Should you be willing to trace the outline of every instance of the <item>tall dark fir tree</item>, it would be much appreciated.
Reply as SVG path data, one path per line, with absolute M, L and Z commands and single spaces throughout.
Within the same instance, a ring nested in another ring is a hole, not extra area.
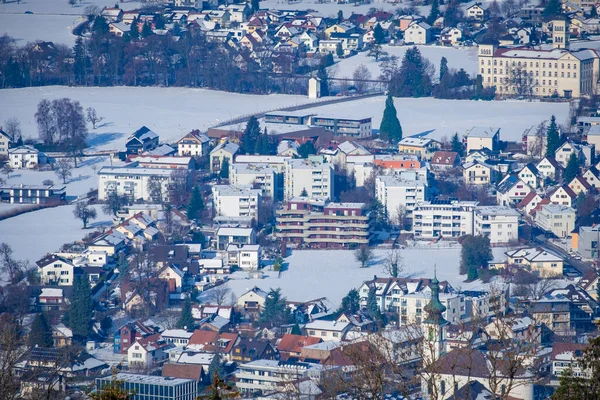
M 245 154 L 253 154 L 255 149 L 257 140 L 261 134 L 261 129 L 258 120 L 255 116 L 251 116 L 247 123 L 242 140 L 242 149 Z
M 87 273 L 75 275 L 73 286 L 72 304 L 70 310 L 69 323 L 75 339 L 80 341 L 84 341 L 88 335 L 93 313 L 90 282 Z
M 388 94 L 385 105 L 384 113 L 380 127 L 380 138 L 391 143 L 398 143 L 402 138 L 402 129 L 399 120 L 397 116 L 397 111 L 394 104 L 393 97 L 389 94 Z
M 551 157 L 555 157 L 556 150 L 560 147 L 560 136 L 558 127 L 556 121 L 556 116 L 552 115 L 547 131 L 547 139 L 546 156 Z

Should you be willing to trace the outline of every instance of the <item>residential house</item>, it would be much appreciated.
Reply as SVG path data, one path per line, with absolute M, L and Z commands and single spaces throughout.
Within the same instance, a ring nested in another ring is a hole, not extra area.
M 318 337 L 298 335 L 286 333 L 277 343 L 277 350 L 281 360 L 286 361 L 289 359 L 297 359 L 301 357 L 302 351 L 303 348 L 309 346 L 323 342 L 323 338 Z
M 251 338 L 241 338 L 234 346 L 232 350 L 231 357 L 232 361 L 239 363 L 245 363 L 257 360 L 275 360 L 279 359 L 277 351 L 268 340 L 264 340 Z
M 586 195 L 593 189 L 591 185 L 588 182 L 583 176 L 577 176 L 570 182 L 569 182 L 568 186 L 577 196 L 581 194 Z
M 320 374 L 323 369 L 321 365 L 317 364 L 298 362 L 290 363 L 274 360 L 258 360 L 247 363 L 241 364 L 236 371 L 235 376 L 237 390 L 241 392 L 243 397 L 249 397 L 261 393 L 269 393 L 285 391 L 291 393 L 298 393 L 295 384 L 287 390 L 286 386 L 293 382 L 312 382 L 308 377 L 320 378 Z M 312 388 L 301 397 L 314 398 L 317 389 Z
M 557 188 L 548 194 L 548 198 L 549 198 L 552 204 L 562 205 L 569 207 L 573 207 L 577 196 L 575 192 L 567 185 L 564 185 Z
M 214 331 L 197 329 L 199 330 L 195 330 L 189 342 L 187 347 L 192 350 L 197 350 L 206 352 L 219 353 L 228 361 L 231 361 L 231 355 L 233 347 L 238 343 L 239 337 L 238 333 L 233 333 L 225 332 L 221 333 Z
M 159 136 L 154 132 L 145 126 L 143 126 L 128 137 L 126 144 L 126 150 L 127 154 L 140 154 L 147 151 L 152 150 L 158 147 L 159 140 Z
M 524 342 L 541 344 L 542 338 L 541 325 L 530 317 L 526 316 L 525 317 L 507 318 L 500 318 L 492 320 L 484 329 L 489 338 L 493 340 L 516 340 Z
M 436 151 L 433 155 L 430 161 L 430 165 L 432 169 L 443 170 L 459 167 L 461 160 L 460 155 L 456 152 L 446 151 Z
M 237 298 L 236 302 L 236 306 L 242 309 L 247 312 L 259 312 L 263 307 L 268 295 L 269 294 L 256 286 Z
M 335 24 L 325 29 L 324 32 L 326 39 L 329 39 L 333 33 L 356 33 L 356 26 L 352 24 L 344 22 L 336 24 Z
M 577 145 L 570 141 L 566 141 L 556 150 L 555 154 L 555 158 L 558 163 L 565 169 L 572 153 L 578 157 L 578 161 L 583 159 L 583 154 L 581 150 Z
M 66 186 L 42 185 L 28 185 L 20 183 L 22 184 L 12 184 L 0 185 L 0 201 L 4 201 L 13 204 L 59 204 L 64 202 L 66 198 Z
M 211 171 L 216 172 L 220 172 L 224 162 L 226 159 L 229 166 L 233 162 L 235 154 L 239 151 L 239 145 L 229 142 L 225 142 L 216 146 L 210 153 L 210 161 Z
M 583 290 L 598 303 L 600 304 L 600 295 L 599 291 L 600 283 L 600 275 L 595 271 L 590 270 L 583 275 L 577 284 L 577 286 Z
M 37 301 L 38 308 L 42 311 L 59 311 L 65 308 L 66 301 L 63 289 L 55 288 L 42 288 L 41 292 L 38 296 Z
M 487 185 L 495 182 L 496 176 L 496 171 L 492 167 L 492 166 L 484 162 L 474 161 L 476 162 L 472 162 L 463 164 L 463 179 L 466 185 Z
M 149 336 L 137 339 L 129 348 L 127 351 L 128 357 L 128 367 L 131 369 L 143 369 L 145 370 L 153 368 L 159 365 L 168 359 L 168 354 L 164 351 L 170 346 L 165 340 L 161 338 L 160 334 L 155 334 Z
M 553 376 L 559 378 L 568 370 L 573 374 L 571 375 L 580 378 L 580 377 L 589 378 L 590 371 L 582 369 L 581 363 L 579 361 L 588 345 L 577 343 L 554 343 L 552 347 L 551 362 L 552 367 L 551 370 Z
M 341 322 L 324 320 L 315 320 L 306 324 L 304 328 L 306 335 L 321 338 L 325 341 L 330 340 L 342 340 L 350 329 L 352 327 L 350 323 Z
M 425 22 L 413 22 L 404 32 L 404 44 L 419 44 L 423 45 L 431 42 L 432 32 L 432 27 Z
M 514 175 L 507 175 L 498 185 L 496 197 L 498 205 L 507 206 L 513 206 L 519 204 L 532 190 L 527 184 Z
M 0 156 L 8 156 L 9 147 L 13 141 L 12 137 L 10 136 L 4 131 L 0 128 Z
M 588 169 L 584 172 L 582 176 L 586 181 L 592 188 L 596 189 L 600 188 L 600 171 L 596 168 L 598 167 L 594 166 Z
M 440 38 L 441 43 L 446 46 L 454 46 L 458 44 L 462 39 L 463 34 L 461 29 L 454 27 L 446 27 L 441 31 Z
M 535 320 L 543 323 L 557 335 L 561 335 L 576 336 L 577 332 L 593 330 L 595 326 L 593 322 L 595 314 L 598 310 L 598 303 L 584 290 L 571 284 L 563 288 L 553 289 L 543 295 L 541 299 L 534 303 L 532 315 Z
M 261 246 L 257 244 L 255 245 L 248 244 L 240 246 L 231 243 L 227 248 L 227 255 L 229 264 L 234 265 L 244 270 L 257 270 L 261 268 Z
M 44 165 L 49 161 L 45 153 L 39 151 L 33 147 L 28 145 L 7 149 L 9 158 L 8 163 L 14 169 L 35 169 L 40 165 Z
M 544 278 L 560 276 L 563 274 L 563 268 L 564 262 L 563 258 L 551 251 L 540 247 L 533 247 L 529 248 L 524 248 L 516 250 L 511 250 L 506 252 L 508 265 L 512 265 L 518 267 L 526 267 L 533 271 L 539 272 L 540 277 Z
M 563 167 L 557 162 L 555 158 L 549 157 L 544 157 L 536 166 L 538 171 L 545 179 L 549 179 L 554 181 L 558 181 L 562 173 Z
M 160 333 L 162 339 L 171 344 L 175 346 L 185 346 L 188 344 L 193 333 L 185 329 L 167 329 Z M 188 327 L 189 329 L 193 327 Z
M 493 152 L 499 150 L 500 134 L 500 128 L 494 127 L 483 127 L 477 126 L 469 130 L 466 135 L 467 153 L 470 153 L 472 150 L 476 150 L 486 148 Z
M 130 346 L 138 339 L 152 335 L 156 333 L 156 327 L 138 320 L 137 321 L 128 323 L 120 327 L 114 334 L 114 344 L 113 351 L 116 353 L 127 354 Z
M 72 344 L 73 334 L 72 329 L 67 328 L 64 324 L 60 323 L 52 326 L 52 331 L 53 345 L 55 348 L 59 348 L 70 347 Z
M 476 21 L 484 21 L 488 19 L 489 15 L 488 11 L 487 6 L 479 2 L 472 5 L 466 9 L 466 18 Z
M 431 239 L 438 238 L 457 238 L 466 235 L 473 234 L 473 212 L 478 203 L 474 201 L 446 201 L 438 200 L 434 201 L 417 202 L 413 211 L 412 226 L 412 232 L 415 238 Z
M 517 177 L 532 188 L 536 189 L 543 185 L 543 178 L 537 169 L 537 167 L 533 163 L 529 163 L 518 172 L 517 173 Z
M 99 15 L 103 16 L 108 23 L 115 22 L 120 22 L 123 16 L 123 10 L 117 7 L 104 7 Z
M 181 156 L 199 156 L 197 157 L 205 156 L 208 154 L 210 146 L 210 139 L 204 134 L 197 130 L 193 130 L 182 138 L 177 142 L 178 155 Z
M 399 152 L 412 155 L 417 155 L 420 159 L 427 160 L 431 160 L 435 152 L 439 149 L 440 143 L 432 139 L 426 138 L 420 138 L 406 137 L 401 140 L 398 145 L 399 147 Z
M 516 205 L 517 209 L 522 211 L 524 215 L 529 215 L 538 205 L 542 201 L 542 197 L 533 190 L 522 200 Z
M 256 235 L 253 228 L 231 227 L 219 227 L 216 232 L 216 242 L 218 250 L 226 250 L 230 244 L 234 244 L 240 246 L 249 244 L 251 245 L 256 244 Z
M 75 268 L 70 261 L 53 254 L 48 254 L 36 262 L 38 270 L 38 275 L 40 276 L 41 284 L 46 285 L 50 285 L 69 286 L 73 285 L 75 276 Z
M 119 37 L 122 37 L 130 32 L 132 28 L 132 25 L 123 23 L 124 22 L 114 22 L 109 24 L 109 33 Z
M 175 265 L 171 263 L 166 263 L 159 272 L 158 278 L 167 282 L 169 287 L 169 293 L 181 293 L 184 283 L 185 273 Z

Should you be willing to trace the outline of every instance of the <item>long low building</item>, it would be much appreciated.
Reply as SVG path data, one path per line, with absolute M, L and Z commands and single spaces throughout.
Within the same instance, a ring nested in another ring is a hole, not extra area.
M 369 243 L 371 234 L 370 230 L 371 216 L 365 203 L 326 203 L 326 199 L 310 199 L 301 197 L 291 199 L 284 207 L 276 212 L 276 236 L 298 245 L 313 248 L 350 248 Z
M 66 193 L 66 186 L 42 185 L 32 185 L 16 184 L 12 185 L 0 186 L 0 201 L 7 201 L 11 203 L 26 204 L 56 204 L 65 201 Z

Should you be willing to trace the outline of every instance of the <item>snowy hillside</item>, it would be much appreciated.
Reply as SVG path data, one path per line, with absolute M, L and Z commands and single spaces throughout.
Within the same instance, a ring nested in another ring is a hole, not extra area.
M 477 66 L 477 47 L 469 47 L 459 48 L 436 46 L 417 46 L 421 52 L 422 56 L 430 61 L 438 72 L 441 58 L 446 57 L 449 68 L 458 70 L 462 68 L 472 76 L 476 76 Z M 353 73 L 358 66 L 362 64 L 366 66 L 371 73 L 373 79 L 377 79 L 381 72 L 379 65 L 373 57 L 367 57 L 368 52 L 363 52 L 354 56 L 344 59 L 332 66 L 336 78 L 352 78 Z M 400 63 L 407 49 L 412 48 L 412 46 L 390 46 L 386 45 L 381 47 L 391 56 L 397 56 Z
M 89 142 L 95 149 L 123 149 L 127 137 L 136 130 L 145 125 L 160 135 L 161 141 L 175 141 L 193 129 L 205 130 L 221 121 L 248 114 L 310 102 L 306 96 L 276 95 L 260 96 L 214 91 L 202 89 L 146 87 L 76 87 L 65 87 L 52 86 L 2 90 L 0 97 L 0 121 L 15 117 L 21 121 L 25 137 L 37 137 L 37 129 L 34 116 L 39 100 L 67 97 L 80 102 L 83 108 L 94 107 L 105 119 L 95 131 L 90 128 Z
M 296 251 L 284 261 L 289 262 L 289 268 L 281 273 L 279 278 L 277 272 L 265 271 L 266 279 L 246 279 L 247 273 L 240 272 L 234 275 L 235 279 L 228 282 L 227 285 L 237 297 L 256 285 L 266 291 L 272 288 L 280 288 L 289 301 L 305 301 L 325 296 L 336 304 L 340 303 L 343 296 L 352 288 L 356 288 L 365 280 L 373 279 L 374 276 L 383 277 L 390 276 L 383 271 L 384 259 L 389 251 L 383 250 L 374 250 L 375 257 L 371 267 L 361 268 L 355 259 L 353 251 L 345 250 L 311 250 L 309 251 Z M 437 266 L 437 275 L 440 280 L 447 280 L 457 289 L 476 289 L 488 286 L 479 280 L 469 283 L 463 283 L 467 276 L 458 274 L 461 247 L 436 249 L 418 248 L 407 248 L 400 251 L 405 266 L 401 276 L 418 278 L 425 277 L 433 277 L 434 266 Z M 494 256 L 500 258 L 506 249 L 493 248 Z
M 405 137 L 423 132 L 434 131 L 428 136 L 436 139 L 440 139 L 445 136 L 449 138 L 456 132 L 462 134 L 474 126 L 496 126 L 501 128 L 501 140 L 520 141 L 524 130 L 541 122 L 548 119 L 554 114 L 560 124 L 567 123 L 569 108 L 569 103 L 550 103 L 519 101 L 476 101 L 442 100 L 430 98 L 394 98 L 395 104 Z M 314 108 L 306 110 L 325 115 L 330 114 L 336 114 L 358 116 L 372 116 L 373 129 L 378 129 L 380 125 L 386 98 L 381 96 L 340 104 Z

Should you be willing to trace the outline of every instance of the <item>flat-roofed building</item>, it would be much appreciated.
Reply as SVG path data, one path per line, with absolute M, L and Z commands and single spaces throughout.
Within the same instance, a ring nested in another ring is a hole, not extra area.
M 146 375 L 126 373 L 118 373 L 116 376 L 116 381 L 121 388 L 128 393 L 133 393 L 130 400 L 195 400 L 198 394 L 196 381 L 192 379 L 188 379 L 168 377 Z M 112 387 L 115 381 L 115 377 L 109 374 L 108 376 L 96 379 L 96 389 L 99 391 L 106 387 Z
M 366 203 L 327 203 L 325 198 L 318 199 L 302 197 L 300 198 L 292 198 L 283 208 L 276 211 L 276 237 L 285 238 L 288 242 L 311 248 L 350 248 L 368 244 L 370 239 L 370 233 L 371 216 Z
M 372 124 L 370 116 L 359 117 L 341 116 L 325 116 L 319 115 L 311 117 L 311 125 L 325 128 L 334 132 L 335 135 L 359 138 L 370 137 L 372 136 Z
M 334 172 L 333 164 L 325 162 L 324 158 L 320 156 L 312 156 L 307 159 L 286 159 L 285 163 L 284 186 L 284 198 L 288 200 L 292 198 L 301 196 L 333 198 L 334 190 Z
M 477 201 L 425 201 L 423 202 L 418 202 L 413 210 L 412 231 L 415 237 L 428 239 L 439 238 L 456 238 L 466 235 L 473 234 L 473 212 L 478 203 Z
M 492 245 L 507 244 L 518 240 L 518 232 L 519 218 L 520 214 L 515 210 L 509 207 L 503 206 L 477 206 L 474 211 L 474 234 L 488 236 Z
M 249 186 L 217 185 L 212 187 L 213 197 L 213 204 L 216 215 L 236 217 L 243 217 L 248 216 L 258 220 L 259 214 L 259 205 L 262 197 L 260 189 L 253 189 Z

